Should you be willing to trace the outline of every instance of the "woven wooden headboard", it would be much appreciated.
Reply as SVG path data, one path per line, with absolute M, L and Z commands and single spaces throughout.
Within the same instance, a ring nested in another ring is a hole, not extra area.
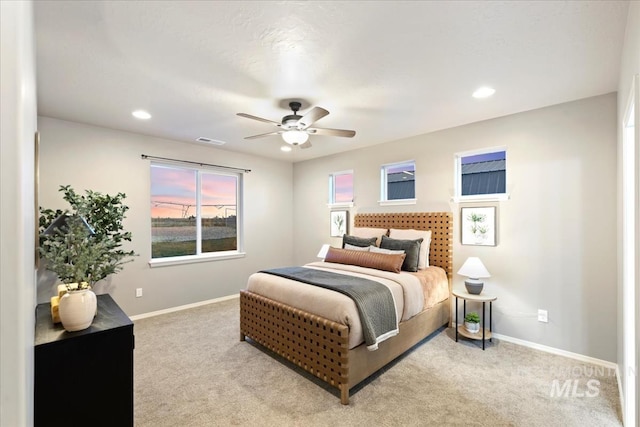
M 448 277 L 451 281 L 453 273 L 453 217 L 451 212 L 424 212 L 422 213 L 359 213 L 355 215 L 354 222 L 354 227 L 386 228 L 426 230 L 431 230 L 431 244 L 429 252 L 429 265 L 438 266 L 446 270 Z

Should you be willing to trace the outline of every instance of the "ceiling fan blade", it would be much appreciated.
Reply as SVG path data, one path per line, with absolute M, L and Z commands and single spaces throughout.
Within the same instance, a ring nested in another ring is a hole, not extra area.
M 332 129 L 324 128 L 307 128 L 307 132 L 313 135 L 332 136 L 347 137 L 351 137 L 355 136 L 356 132 L 352 130 Z
M 277 126 L 281 126 L 281 123 L 267 119 L 266 119 L 248 114 L 244 113 L 237 113 L 237 115 L 243 117 L 263 122 L 273 124 Z
M 259 138 L 273 135 L 277 135 L 283 133 L 283 131 L 274 131 L 276 132 L 272 132 L 261 134 L 246 137 L 243 139 L 255 139 Z
M 308 141 L 298 146 L 302 149 L 310 148 L 312 145 L 310 141 L 308 139 Z
M 313 123 L 329 114 L 328 111 L 320 107 L 315 107 L 305 114 L 302 118 L 298 120 L 298 129 L 302 130 L 306 129 L 313 124 Z

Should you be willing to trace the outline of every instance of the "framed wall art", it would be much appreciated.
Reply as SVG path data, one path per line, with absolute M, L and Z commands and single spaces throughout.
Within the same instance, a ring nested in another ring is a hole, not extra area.
M 496 246 L 496 207 L 463 207 L 461 210 L 461 244 L 466 245 Z
M 330 237 L 342 237 L 344 234 L 348 234 L 348 211 L 344 210 L 338 211 L 330 211 Z

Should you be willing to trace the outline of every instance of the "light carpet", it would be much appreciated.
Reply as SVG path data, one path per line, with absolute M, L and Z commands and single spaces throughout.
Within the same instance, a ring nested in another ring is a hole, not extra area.
M 340 405 L 338 392 L 253 343 L 239 341 L 239 299 L 234 299 L 186 310 L 135 321 L 135 426 L 221 426 L 240 425 L 263 426 L 439 426 L 450 425 L 495 426 L 621 426 L 618 390 L 614 371 L 494 339 L 483 352 L 478 341 L 459 340 L 456 344 L 453 330 L 442 328 L 351 392 L 350 406 Z

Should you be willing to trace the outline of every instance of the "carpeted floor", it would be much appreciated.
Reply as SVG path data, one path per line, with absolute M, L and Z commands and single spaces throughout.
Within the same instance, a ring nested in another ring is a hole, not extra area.
M 613 371 L 494 339 L 483 353 L 477 341 L 454 340 L 453 330 L 443 329 L 428 338 L 352 392 L 349 406 L 340 405 L 337 392 L 251 343 L 239 341 L 239 315 L 238 300 L 234 299 L 188 310 L 135 321 L 135 426 L 219 426 L 240 425 L 263 426 L 429 426 L 457 425 L 480 426 L 621 426 L 617 382 Z

